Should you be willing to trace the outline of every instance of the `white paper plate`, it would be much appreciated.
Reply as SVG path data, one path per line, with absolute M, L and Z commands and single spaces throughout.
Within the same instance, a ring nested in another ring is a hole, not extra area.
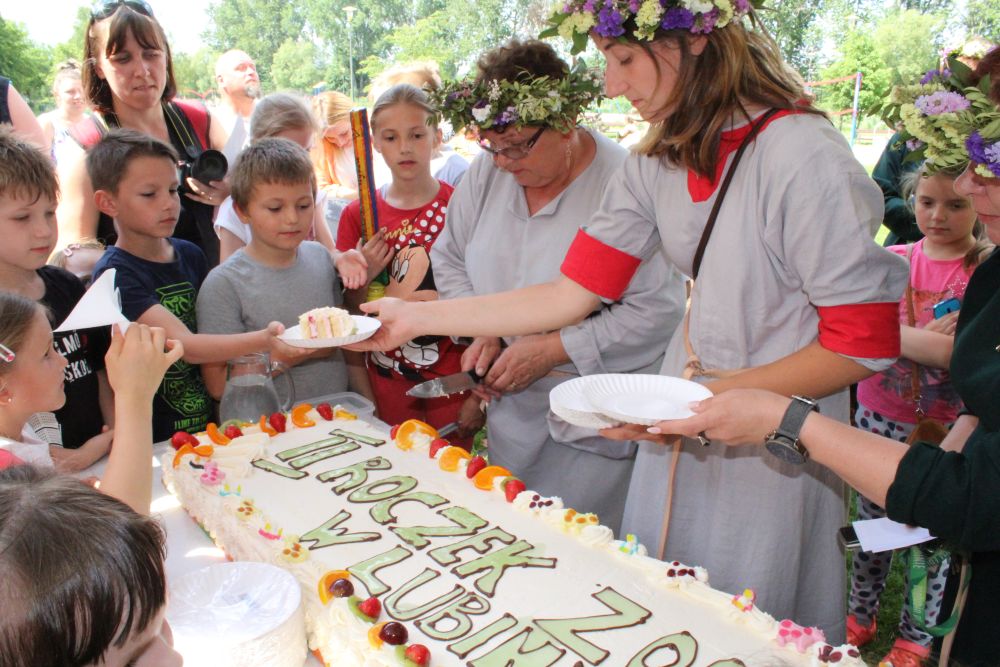
M 583 393 L 583 388 L 590 377 L 579 377 L 559 384 L 550 391 L 550 408 L 554 414 L 567 423 L 584 428 L 597 429 L 609 428 L 617 425 L 621 422 L 612 420 L 599 413 L 595 412 Z
M 693 415 L 687 404 L 713 396 L 711 391 L 703 385 L 691 381 L 669 376 L 633 374 L 607 374 L 586 377 L 588 381 L 583 387 L 583 392 L 592 409 L 606 416 L 629 423 L 649 426 L 666 419 L 682 419 Z
M 232 665 L 265 664 L 277 667 L 302 665 L 306 657 L 306 640 L 304 618 L 301 608 L 301 588 L 290 573 L 272 565 L 254 562 L 227 562 L 213 565 L 190 573 L 173 582 L 170 588 L 170 602 L 167 615 L 175 638 L 175 645 L 187 655 L 198 656 L 193 665 Z
M 324 338 L 308 339 L 302 337 L 300 325 L 288 328 L 279 338 L 286 343 L 294 347 L 307 348 L 327 348 L 347 345 L 362 341 L 372 336 L 381 325 L 380 321 L 374 317 L 351 315 L 356 327 L 356 332 L 352 335 L 334 338 Z

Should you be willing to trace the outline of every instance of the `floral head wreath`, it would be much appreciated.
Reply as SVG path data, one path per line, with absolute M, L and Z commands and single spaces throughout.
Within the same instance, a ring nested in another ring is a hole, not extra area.
M 528 125 L 543 125 L 565 133 L 575 127 L 580 112 L 603 96 L 603 79 L 598 71 L 589 69 L 581 59 L 562 80 L 546 76 L 535 77 L 526 71 L 513 80 L 491 80 L 477 83 L 473 80 L 447 81 L 437 90 L 430 94 L 439 114 L 455 128 L 470 126 L 485 130 L 500 130 Z
M 894 87 L 883 110 L 883 116 L 886 122 L 897 129 L 901 140 L 910 151 L 905 161 L 925 160 L 931 172 L 945 169 L 962 169 L 970 160 L 977 163 L 976 172 L 983 177 L 1000 177 L 1000 108 L 989 98 L 990 81 L 988 76 L 983 77 L 976 86 L 971 85 L 972 70 L 954 58 L 948 58 L 948 69 L 930 71 L 916 84 Z
M 571 53 L 576 54 L 586 48 L 588 36 L 591 31 L 600 36 L 615 39 L 624 39 L 628 36 L 641 41 L 650 41 L 667 31 L 683 30 L 698 34 L 706 34 L 717 28 L 722 28 L 748 14 L 752 6 L 759 7 L 763 0 L 559 0 L 548 22 L 551 27 L 541 33 L 540 38 L 559 36 L 572 41 Z

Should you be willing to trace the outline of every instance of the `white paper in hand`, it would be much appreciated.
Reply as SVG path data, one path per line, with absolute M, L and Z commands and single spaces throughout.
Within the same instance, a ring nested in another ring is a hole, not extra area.
M 855 521 L 853 525 L 857 533 L 862 550 L 872 552 L 880 552 L 907 547 L 929 541 L 933 538 L 926 529 L 898 523 L 887 518 Z
M 123 334 L 130 323 L 121 312 L 120 298 L 118 291 L 115 287 L 115 269 L 109 269 L 100 276 L 91 286 L 83 296 L 69 315 L 59 327 L 54 330 L 57 332 L 70 331 L 110 325 L 119 324 Z

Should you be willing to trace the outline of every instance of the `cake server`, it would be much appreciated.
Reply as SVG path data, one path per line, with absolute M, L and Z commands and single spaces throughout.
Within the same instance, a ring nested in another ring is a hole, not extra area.
M 431 398 L 442 397 L 474 388 L 481 382 L 482 378 L 475 370 L 467 371 L 445 376 L 421 383 L 416 385 L 405 393 L 409 396 L 419 398 Z

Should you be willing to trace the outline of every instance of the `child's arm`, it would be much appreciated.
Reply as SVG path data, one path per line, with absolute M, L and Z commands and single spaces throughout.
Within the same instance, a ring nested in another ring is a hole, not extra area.
M 352 249 L 345 252 L 334 250 L 331 254 L 334 264 L 343 284 L 346 289 L 358 289 L 366 286 L 370 281 L 368 268 L 369 264 L 365 257 L 360 251 Z
M 89 467 L 99 460 L 109 452 L 112 443 L 114 432 L 106 427 L 101 433 L 89 439 L 77 449 L 67 449 L 63 447 L 51 446 L 50 451 L 56 467 L 60 472 L 73 473 L 81 471 Z
M 168 338 L 179 341 L 184 349 L 183 360 L 193 364 L 200 364 L 208 362 L 222 362 L 249 353 L 274 349 L 282 345 L 276 337 L 284 331 L 284 326 L 279 322 L 271 322 L 266 329 L 247 333 L 218 335 L 214 334 L 194 334 L 172 313 L 161 305 L 154 305 L 149 308 L 136 320 L 143 324 L 164 329 Z
M 954 336 L 936 332 L 926 328 L 922 329 L 901 325 L 901 356 L 924 366 L 947 370 L 950 364 L 954 341 Z
M 138 513 L 145 514 L 149 512 L 152 483 L 152 400 L 167 369 L 183 355 L 183 345 L 177 340 L 168 340 L 164 330 L 133 323 L 124 336 L 116 326 L 106 358 L 109 380 L 115 392 L 116 432 L 107 467 L 101 481 L 101 491 L 115 497 L 129 505 Z

